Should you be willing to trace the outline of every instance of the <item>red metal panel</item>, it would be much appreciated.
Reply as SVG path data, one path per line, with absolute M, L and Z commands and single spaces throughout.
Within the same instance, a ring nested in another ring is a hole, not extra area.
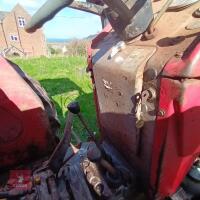
M 196 79 L 195 78 L 199 70 L 200 49 L 200 45 L 198 45 L 189 57 L 180 61 L 178 66 L 176 62 L 176 74 L 174 69 L 175 64 L 169 63 L 165 68 L 163 73 L 165 77 L 161 77 L 160 88 L 159 110 L 160 108 L 165 112 L 164 116 L 158 116 L 156 122 L 155 137 L 153 149 L 153 154 L 151 176 L 151 186 L 155 189 L 158 196 L 161 199 L 174 193 L 180 185 L 191 166 L 194 160 L 200 153 L 200 136 L 199 132 L 200 128 L 200 80 Z M 184 78 L 183 72 L 189 79 Z
M 200 44 L 198 44 L 193 51 L 189 56 L 182 56 L 184 57 L 180 60 L 176 62 L 175 62 L 172 60 L 167 64 L 164 70 L 163 75 L 166 76 L 174 77 L 191 78 L 200 77 L 200 67 L 197 66 L 200 66 Z
M 4 167 L 6 166 L 15 164 L 26 159 L 38 156 L 43 155 L 49 150 L 48 144 L 50 140 L 48 139 L 50 132 L 49 122 L 44 109 L 42 102 L 29 86 L 19 75 L 7 61 L 0 56 L 0 123 L 0 167 Z
M 31 175 L 32 171 L 30 170 L 11 170 L 9 173 L 9 178 L 7 183 L 7 187 L 10 189 L 13 189 L 14 188 L 20 191 L 21 190 L 31 190 L 32 186 L 32 173 Z

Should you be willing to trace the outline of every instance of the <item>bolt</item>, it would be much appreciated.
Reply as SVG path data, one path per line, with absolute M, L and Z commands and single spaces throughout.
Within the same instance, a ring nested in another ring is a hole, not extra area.
M 143 127 L 144 125 L 144 121 L 140 119 L 141 120 L 137 120 L 136 122 L 136 126 L 138 129 Z
M 200 8 L 198 8 L 193 14 L 194 17 L 199 18 L 200 18 Z
M 161 109 L 158 111 L 158 116 L 163 117 L 164 117 L 165 113 L 165 111 Z
M 158 74 L 156 69 L 151 68 L 147 69 L 144 73 L 144 81 L 146 82 L 151 81 L 155 79 L 156 79 L 156 78 Z
M 84 169 L 85 168 L 89 166 L 90 165 L 90 161 L 86 159 L 85 159 L 82 164 L 83 164 Z
M 34 180 L 35 185 L 40 185 L 41 183 L 41 177 L 40 176 L 36 176 L 35 175 Z
M 103 193 L 104 187 L 101 183 L 100 183 L 96 185 L 95 188 L 96 192 L 100 195 Z
M 176 52 L 175 55 L 176 58 L 181 58 L 183 54 L 183 52 Z

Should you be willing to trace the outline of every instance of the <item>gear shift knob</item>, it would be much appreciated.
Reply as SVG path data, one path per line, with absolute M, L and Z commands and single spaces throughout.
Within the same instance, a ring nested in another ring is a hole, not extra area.
M 80 112 L 80 106 L 78 102 L 72 102 L 70 103 L 69 103 L 67 107 L 70 112 L 74 114 L 79 114 Z
M 70 113 L 75 114 L 77 115 L 84 128 L 87 130 L 90 140 L 91 139 L 97 143 L 93 132 L 92 129 L 91 131 L 84 119 L 80 111 L 81 111 L 80 108 L 80 106 L 78 102 L 76 101 L 69 103 L 67 107 Z

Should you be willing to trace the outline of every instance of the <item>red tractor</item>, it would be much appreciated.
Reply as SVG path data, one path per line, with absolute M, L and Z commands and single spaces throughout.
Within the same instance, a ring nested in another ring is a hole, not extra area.
M 97 140 L 85 121 L 78 102 L 73 102 L 68 105 L 68 115 L 63 138 L 59 141 L 56 135 L 59 125 L 54 108 L 46 93 L 39 84 L 22 72 L 19 67 L 4 58 L 0 58 L 0 166 L 1 170 L 0 179 L 0 199 L 46 199 L 93 200 L 97 199 L 114 200 L 132 199 L 159 200 L 169 199 L 176 200 L 200 200 L 200 50 L 200 0 L 92 0 L 85 2 L 79 2 L 71 0 L 48 0 L 33 17 L 26 27 L 27 32 L 32 32 L 39 28 L 47 21 L 52 19 L 56 13 L 66 6 L 95 14 L 101 16 L 103 31 L 93 40 L 88 52 L 88 65 L 87 70 L 91 75 L 100 134 L 101 139 Z M 78 117 L 88 133 L 88 142 L 82 142 L 72 130 L 74 116 Z M 75 146 L 70 142 L 72 135 L 78 140 Z

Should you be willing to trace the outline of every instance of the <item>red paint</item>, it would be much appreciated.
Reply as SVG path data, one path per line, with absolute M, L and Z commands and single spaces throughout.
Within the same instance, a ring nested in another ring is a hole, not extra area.
M 9 190 L 13 189 L 22 190 L 30 190 L 32 188 L 31 171 L 32 170 L 11 170 L 9 173 L 9 179 L 7 183 L 7 188 L 8 186 Z
M 50 129 L 49 122 L 44 109 L 42 102 L 34 92 L 29 86 L 19 75 L 13 68 L 4 58 L 0 57 L 0 123 L 0 164 L 0 168 L 9 166 L 17 164 L 27 159 L 40 156 L 45 154 L 49 149 L 49 141 Z
M 194 78 L 200 75 L 200 55 L 200 45 L 197 45 L 193 52 L 186 58 L 178 62 L 174 63 L 169 62 L 164 69 L 164 77 L 161 77 L 160 88 L 159 108 L 165 111 L 165 116 L 162 117 L 158 116 L 156 122 L 155 137 L 152 155 L 151 185 L 155 191 L 157 189 L 157 196 L 161 199 L 176 192 L 191 166 L 194 160 L 200 153 L 200 136 L 199 132 L 200 128 L 200 80 Z M 182 79 L 183 72 L 191 79 Z
M 190 55 L 186 57 L 187 56 L 183 56 L 183 58 L 177 62 L 175 62 L 172 60 L 167 64 L 164 70 L 164 75 L 172 77 L 177 77 L 175 76 L 182 77 L 200 77 L 200 68 L 196 66 L 200 66 L 200 44 L 198 44 Z

